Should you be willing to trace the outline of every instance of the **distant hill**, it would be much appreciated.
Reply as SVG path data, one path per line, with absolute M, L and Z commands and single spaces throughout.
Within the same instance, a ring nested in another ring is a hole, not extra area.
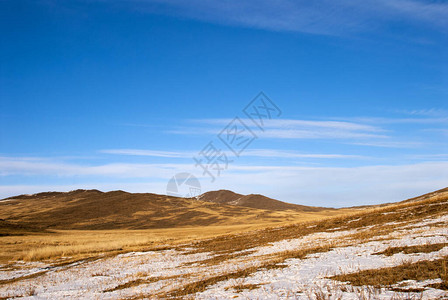
M 416 197 L 401 201 L 401 203 L 411 202 L 415 202 L 425 200 L 436 197 L 444 197 L 448 196 L 448 187 L 446 188 L 445 188 L 432 192 Z
M 318 212 L 326 210 L 331 210 L 332 208 L 317 207 L 300 205 L 288 203 L 273 199 L 267 197 L 262 195 L 257 194 L 243 195 L 227 190 L 220 190 L 214 191 L 207 192 L 199 196 L 198 199 L 202 201 L 213 202 L 215 203 L 233 205 L 260 209 L 275 210 L 279 211 L 288 210 L 292 210 L 302 212 Z
M 437 200 L 435 199 L 439 198 L 443 198 L 448 196 L 448 187 L 415 197 L 404 200 L 397 202 L 391 202 L 372 205 L 364 205 L 348 207 L 350 209 L 359 209 L 376 208 L 383 207 L 391 205 L 398 204 L 417 202 L 429 199 Z
M 387 206 L 392 204 L 341 209 L 306 206 L 287 203 L 256 194 L 244 195 L 225 190 L 207 192 L 196 198 L 183 198 L 147 193 L 130 193 L 122 191 L 103 192 L 96 190 L 76 190 L 68 192 L 48 192 L 29 195 L 20 195 L 0 200 L 0 235 L 9 235 L 26 234 L 55 229 L 84 229 L 88 230 L 107 229 L 141 229 L 187 227 L 195 226 L 253 224 L 275 224 L 301 221 L 331 216 L 361 209 Z M 413 202 L 435 197 L 442 198 L 448 196 L 448 188 L 400 202 Z
M 193 226 L 267 223 L 293 221 L 307 216 L 299 213 L 299 206 L 278 201 L 259 195 L 239 196 L 237 202 L 232 202 L 235 198 L 230 191 L 218 192 L 219 199 L 212 198 L 210 193 L 206 193 L 203 199 L 188 199 L 148 193 L 130 193 L 122 191 L 103 192 L 96 190 L 76 190 L 69 192 L 49 192 L 11 197 L 0 201 L 0 219 L 3 219 L 0 229 L 22 231 L 28 228 L 37 229 L 135 229 L 164 228 Z M 313 212 L 312 208 L 304 207 L 303 212 Z M 292 209 L 295 211 L 280 211 L 286 209 Z

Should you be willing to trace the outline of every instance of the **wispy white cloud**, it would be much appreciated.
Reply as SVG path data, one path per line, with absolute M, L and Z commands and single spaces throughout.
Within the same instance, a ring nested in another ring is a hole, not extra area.
M 10 173 L 25 175 L 40 175 L 77 176 L 85 179 L 86 184 L 66 185 L 49 184 L 35 185 L 0 185 L 0 197 L 10 196 L 25 193 L 54 190 L 69 190 L 77 188 L 96 188 L 104 190 L 120 189 L 135 192 L 151 192 L 164 193 L 168 179 L 178 172 L 189 172 L 200 178 L 203 191 L 220 189 L 224 188 L 243 193 L 259 193 L 281 200 L 309 205 L 340 206 L 380 203 L 400 200 L 437 189 L 445 187 L 448 181 L 448 161 L 426 162 L 414 164 L 390 165 L 381 165 L 358 167 L 316 167 L 265 165 L 243 165 L 233 164 L 213 183 L 197 168 L 192 164 L 110 164 L 96 167 L 71 164 L 46 164 L 28 160 L 21 164 L 17 164 L 18 158 L 11 164 L 3 157 L 0 163 L 0 169 L 8 168 Z M 92 183 L 89 176 L 93 174 L 115 178 L 115 183 Z M 135 181 L 128 180 L 135 177 Z
M 364 146 L 376 147 L 391 148 L 417 148 L 425 146 L 426 144 L 422 142 L 402 141 L 389 140 L 387 141 L 363 141 L 365 142 L 357 141 L 349 142 L 348 144 Z
M 272 119 L 267 122 L 269 127 L 276 128 L 323 128 L 335 130 L 343 130 L 362 131 L 377 132 L 381 132 L 386 131 L 379 127 L 368 124 L 364 124 L 360 123 L 345 121 L 321 120 L 318 121 L 314 120 L 286 119 Z M 190 120 L 194 122 L 215 125 L 220 125 L 225 126 L 233 120 L 231 119 L 202 119 L 198 120 Z M 241 119 L 244 123 L 248 125 L 252 125 L 252 121 L 249 119 Z
M 218 181 L 219 188 L 228 188 L 237 190 L 244 193 L 260 193 L 271 197 L 296 203 L 311 205 L 334 206 L 343 206 L 380 203 L 397 201 L 445 187 L 448 181 L 448 161 L 440 161 L 439 162 L 398 165 L 381 165 L 361 167 L 292 167 L 264 166 L 254 167 L 252 171 L 242 170 L 226 173 Z M 216 189 L 216 187 L 203 179 L 205 189 Z
M 318 0 L 314 1 L 298 0 L 258 1 L 252 0 L 230 1 L 232 0 L 212 1 L 189 0 L 191 1 L 173 0 L 130 0 L 126 3 L 132 3 L 135 9 L 149 12 L 179 16 L 214 23 L 236 26 L 240 26 L 278 31 L 292 31 L 316 34 L 338 35 L 369 30 L 397 21 L 427 25 L 444 30 L 448 28 L 448 4 L 442 2 L 411 0 L 366 0 L 362 1 L 346 0 L 335 1 L 327 0 Z
M 264 138 L 285 139 L 367 139 L 381 139 L 388 138 L 387 131 L 380 127 L 369 124 L 363 124 L 359 122 L 337 121 L 326 121 L 279 119 L 274 119 L 267 121 L 263 132 L 259 134 Z M 231 122 L 231 119 L 206 119 L 202 120 L 195 120 L 194 123 L 205 124 L 208 126 L 190 128 L 188 127 L 176 130 L 172 130 L 168 132 L 179 134 L 215 134 L 221 131 L 227 124 Z M 257 130 L 250 119 L 241 119 L 244 123 L 255 131 Z M 214 128 L 208 125 L 214 125 Z
M 409 148 L 428 147 L 435 143 L 439 144 L 444 142 L 424 133 L 430 131 L 439 134 L 443 137 L 447 135 L 447 129 L 437 127 L 448 125 L 448 116 L 444 115 L 444 109 L 434 109 L 424 110 L 412 110 L 400 113 L 409 115 L 413 117 L 352 117 L 348 118 L 330 117 L 325 120 L 276 119 L 268 120 L 262 132 L 255 126 L 250 119 L 241 119 L 247 126 L 261 138 L 266 139 L 308 139 L 334 141 L 345 144 L 390 148 Z M 233 120 L 229 119 L 200 119 L 198 120 L 188 120 L 192 125 L 187 124 L 181 128 L 167 131 L 174 134 L 191 135 L 202 135 L 206 134 L 215 136 Z M 413 124 L 412 133 L 402 125 Z
M 328 159 L 338 159 L 367 158 L 366 156 L 346 154 L 305 153 L 296 151 L 288 150 L 264 149 L 246 149 L 244 152 L 244 156 L 251 157 L 261 157 L 284 158 L 305 158 Z M 138 156 L 160 157 L 169 158 L 191 158 L 198 154 L 197 152 L 187 151 L 179 151 L 175 152 L 169 151 L 160 151 L 140 149 L 109 149 L 105 150 L 100 150 L 101 153 L 121 155 Z M 233 156 L 233 153 L 229 151 L 222 151 L 228 156 Z
M 428 109 L 423 109 L 403 110 L 397 110 L 396 112 L 409 115 L 416 116 L 437 117 L 444 117 L 442 118 L 436 118 L 432 120 L 435 120 L 444 121 L 448 122 L 448 111 L 444 109 L 438 108 L 432 108 Z
M 390 124 L 448 124 L 448 116 L 442 115 L 443 114 L 436 115 L 435 110 L 432 115 L 428 110 L 425 115 L 425 110 L 421 111 L 410 111 L 405 114 L 412 114 L 416 116 L 428 116 L 429 117 L 406 117 L 408 118 L 398 117 L 393 118 L 391 117 L 365 117 L 343 118 L 336 118 L 342 120 L 362 123 L 366 125 L 375 124 L 376 126 Z M 399 112 L 404 113 L 403 110 Z M 439 111 L 442 112 L 443 110 Z
M 406 18 L 414 20 L 419 20 L 435 26 L 439 26 L 446 29 L 448 25 L 448 3 L 439 1 L 397 0 L 383 0 L 379 1 L 384 7 L 386 9 L 390 9 L 392 14 Z
M 385 135 L 375 134 L 364 132 L 360 132 L 351 130 L 325 129 L 289 129 L 287 128 L 279 129 L 271 128 L 273 129 L 268 129 L 263 132 L 263 138 L 302 139 L 348 139 L 371 138 L 380 139 L 389 137 Z
M 27 158 L 23 159 L 19 157 L 0 157 L 0 176 L 18 175 L 25 176 L 33 176 L 40 175 L 65 177 L 72 176 L 99 176 L 123 178 L 133 178 L 154 177 L 155 175 L 160 178 L 169 178 L 177 169 L 185 169 L 194 170 L 192 164 L 148 164 L 126 163 L 114 163 L 99 165 L 94 165 L 70 163 L 56 161 L 52 161 L 47 158 L 41 159 L 37 158 L 31 159 Z
M 359 155 L 341 154 L 335 154 L 313 153 L 303 153 L 295 151 L 283 150 L 261 149 L 249 149 L 244 151 L 244 156 L 263 157 L 287 158 L 306 158 L 329 159 L 356 159 L 367 158 L 369 157 Z
M 171 158 L 190 158 L 194 156 L 196 154 L 193 152 L 188 152 L 182 151 L 178 152 L 168 151 L 150 150 L 140 149 L 105 149 L 107 150 L 103 150 L 99 151 L 102 153 L 109 154 L 121 155 L 140 156 L 160 157 Z
M 427 129 L 422 129 L 422 131 L 427 132 L 434 132 L 444 134 L 448 134 L 448 128 L 425 128 Z
M 413 159 L 428 160 L 448 160 L 448 153 L 441 153 L 439 154 L 427 154 L 413 155 L 409 155 L 409 158 Z

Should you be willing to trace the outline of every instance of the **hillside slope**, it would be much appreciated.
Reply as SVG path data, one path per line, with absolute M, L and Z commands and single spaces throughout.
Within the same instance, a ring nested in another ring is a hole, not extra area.
M 37 227 L 43 229 L 134 229 L 167 228 L 175 227 L 235 224 L 268 223 L 290 221 L 304 216 L 294 212 L 269 210 L 218 203 L 199 201 L 195 199 L 187 199 L 147 193 L 142 194 L 119 191 L 107 192 L 106 193 L 96 190 L 77 190 L 65 193 L 59 192 L 50 192 L 31 195 L 21 195 L 0 201 L 0 219 L 6 220 L 10 227 L 14 225 Z
M 292 210 L 302 212 L 318 212 L 326 210 L 331 210 L 332 208 L 317 207 L 300 205 L 288 203 L 273 199 L 262 195 L 256 194 L 243 195 L 227 190 L 219 190 L 217 191 L 213 191 L 207 192 L 199 196 L 199 200 L 203 201 L 247 207 L 261 209 L 274 210 L 281 211 L 288 210 Z

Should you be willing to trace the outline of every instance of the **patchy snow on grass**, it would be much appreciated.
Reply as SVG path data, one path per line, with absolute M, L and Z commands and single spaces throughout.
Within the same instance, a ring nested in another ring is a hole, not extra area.
M 415 234 L 411 234 L 403 239 L 378 241 L 365 243 L 360 245 L 336 248 L 328 252 L 308 255 L 306 259 L 289 259 L 285 261 L 287 268 L 264 270 L 259 271 L 244 279 L 240 284 L 262 284 L 260 288 L 238 292 L 231 288 L 236 285 L 235 280 L 227 280 L 210 287 L 207 291 L 194 295 L 195 298 L 203 299 L 218 298 L 259 299 L 275 299 L 279 297 L 293 296 L 300 299 L 308 299 L 321 291 L 328 293 L 328 288 L 333 293 L 343 296 L 343 299 L 358 299 L 361 294 L 375 294 L 375 299 L 389 299 L 398 293 L 384 290 L 355 289 L 344 291 L 348 288 L 341 288 L 342 283 L 336 283 L 326 277 L 340 274 L 357 272 L 363 270 L 397 266 L 407 262 L 415 262 L 423 260 L 431 260 L 448 255 L 448 246 L 437 252 L 408 254 L 398 253 L 391 256 L 371 255 L 376 252 L 382 251 L 391 246 L 404 245 L 422 245 L 442 241 L 442 233 L 446 233 L 446 229 L 437 228 L 431 231 L 433 235 L 422 237 Z M 433 289 L 423 292 L 424 299 L 436 299 L 444 294 L 448 296 L 446 292 Z M 421 284 L 407 286 L 414 288 L 422 288 Z M 287 247 L 279 247 L 284 250 Z M 447 240 L 445 235 L 443 241 Z M 266 251 L 272 254 L 273 251 Z
M 258 269 L 246 277 L 225 279 L 205 287 L 205 290 L 188 296 L 199 299 L 222 299 L 235 297 L 239 299 L 276 299 L 281 298 L 318 299 L 320 295 L 330 295 L 334 298 L 353 299 L 367 298 L 380 299 L 388 299 L 402 295 L 405 299 L 414 293 L 395 292 L 389 288 L 357 287 L 330 279 L 330 276 L 357 272 L 363 270 L 397 266 L 407 262 L 414 262 L 437 259 L 448 255 L 448 247 L 429 253 L 396 253 L 390 256 L 373 254 L 393 247 L 423 245 L 448 242 L 448 226 L 433 226 L 440 223 L 448 224 L 448 215 L 432 218 L 427 218 L 413 224 L 397 223 L 394 231 L 383 235 L 375 235 L 361 241 L 352 236 L 361 233 L 369 233 L 377 229 L 374 225 L 348 230 L 319 232 L 292 239 L 287 239 L 233 253 L 240 255 L 212 264 L 204 262 L 219 255 L 215 253 L 194 253 L 195 248 L 141 252 L 132 252 L 111 257 L 105 257 L 95 260 L 78 262 L 70 265 L 55 267 L 39 262 L 27 263 L 19 262 L 11 268 L 0 270 L 0 280 L 18 279 L 14 282 L 0 284 L 0 297 L 23 297 L 31 299 L 120 299 L 138 296 L 150 298 L 158 297 L 162 293 L 182 288 L 187 284 L 261 265 L 268 258 L 290 251 L 312 249 L 318 246 L 330 246 L 319 252 L 313 252 L 301 258 L 287 258 L 282 262 L 284 268 Z M 445 291 L 424 287 L 440 281 L 434 280 L 416 281 L 411 280 L 393 285 L 414 289 L 425 289 L 422 295 L 423 299 L 437 299 L 448 295 Z

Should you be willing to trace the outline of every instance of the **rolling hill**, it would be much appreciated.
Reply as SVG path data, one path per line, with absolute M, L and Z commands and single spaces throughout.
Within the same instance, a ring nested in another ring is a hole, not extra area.
M 213 192 L 204 194 L 199 200 L 146 193 L 130 193 L 122 191 L 103 192 L 96 190 L 76 190 L 69 192 L 49 192 L 11 197 L 0 201 L 0 219 L 4 219 L 4 223 L 12 230 L 19 225 L 23 228 L 58 229 L 136 229 L 167 228 L 187 226 L 196 226 L 263 223 L 284 222 L 306 218 L 306 213 L 321 212 L 324 216 L 327 210 L 299 206 L 278 201 L 259 195 L 242 196 L 237 202 L 232 202 L 227 197 L 233 198 L 233 193 L 229 191 L 219 191 L 216 195 L 220 195 L 221 199 L 212 198 Z
M 233 205 L 260 209 L 275 210 L 281 211 L 284 210 L 291 210 L 303 212 L 318 212 L 331 209 L 332 208 L 317 207 L 300 205 L 288 203 L 273 199 L 262 195 L 256 194 L 243 195 L 227 190 L 220 190 L 214 191 L 207 192 L 199 196 L 198 199 L 202 201 L 213 202 L 215 203 Z

